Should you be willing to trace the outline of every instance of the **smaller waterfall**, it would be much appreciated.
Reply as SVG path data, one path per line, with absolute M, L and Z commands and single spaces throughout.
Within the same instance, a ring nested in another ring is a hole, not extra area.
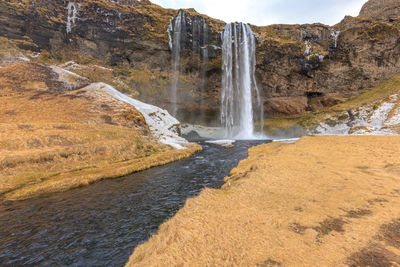
M 307 60 L 310 60 L 311 50 L 312 47 L 311 46 L 309 41 L 305 41 L 304 43 L 305 43 L 306 48 L 303 54 L 305 56 L 307 56 Z
M 75 24 L 77 17 L 77 7 L 75 4 L 75 2 L 69 2 L 67 7 L 68 13 L 67 18 L 67 22 L 66 31 L 67 33 L 71 33 L 72 29 L 72 25 Z
M 331 35 L 334 39 L 334 47 L 337 48 L 337 43 L 340 32 L 341 31 L 332 30 Z
M 189 67 L 199 71 L 199 79 L 197 95 L 200 95 L 200 100 L 195 103 L 201 107 L 205 104 L 203 98 L 206 85 L 206 71 L 208 64 L 208 52 L 210 41 L 210 29 L 205 18 L 201 16 L 192 16 L 183 10 L 179 10 L 177 16 L 172 18 L 167 28 L 167 32 L 169 40 L 169 44 L 172 54 L 171 67 L 173 75 L 172 76 L 171 87 L 169 93 L 169 100 L 170 104 L 168 110 L 173 116 L 177 116 L 179 107 L 193 98 L 193 92 L 183 91 L 179 91 L 180 86 L 179 81 L 182 64 L 182 60 L 181 56 L 185 54 L 185 60 L 187 60 L 187 56 L 191 54 L 191 61 L 187 67 Z M 196 114 L 189 118 L 201 121 L 203 118 L 203 111 L 201 108 L 201 114 Z M 183 112 L 181 115 L 187 118 L 192 115 Z
M 262 133 L 263 125 L 263 106 L 255 77 L 255 66 L 256 62 L 255 53 L 255 37 L 249 25 L 241 23 L 231 23 L 226 25 L 222 34 L 223 43 L 222 52 L 222 68 L 223 72 L 222 77 L 221 110 L 221 121 L 226 130 L 226 137 L 240 139 L 255 139 L 255 120 L 259 120 L 260 133 Z
M 205 104 L 204 97 L 206 95 L 207 89 L 206 90 L 207 84 L 207 78 L 206 71 L 207 73 L 209 55 L 208 51 L 209 37 L 209 27 L 204 18 L 202 18 L 201 28 L 202 30 L 201 46 L 201 50 L 200 52 L 202 61 L 201 74 L 201 95 L 200 106 L 204 108 L 201 109 L 200 119 L 203 121 L 205 116 L 204 109 Z
M 170 108 L 171 114 L 175 117 L 177 114 L 177 108 L 178 94 L 177 90 L 179 78 L 180 68 L 180 55 L 182 48 L 183 50 L 182 44 L 184 44 L 184 40 L 185 36 L 182 36 L 182 32 L 185 33 L 186 31 L 186 17 L 184 11 L 180 10 L 174 22 L 173 30 L 172 49 L 172 59 L 173 75 L 173 79 L 171 87 L 171 101 L 172 107 Z

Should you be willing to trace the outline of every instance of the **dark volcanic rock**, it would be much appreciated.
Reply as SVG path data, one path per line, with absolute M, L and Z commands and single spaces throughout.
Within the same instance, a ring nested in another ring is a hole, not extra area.
M 256 56 L 257 60 L 256 73 L 258 84 L 263 93 L 264 105 L 267 117 L 297 117 L 320 108 L 333 105 L 342 99 L 358 94 L 362 90 L 376 85 L 400 71 L 400 47 L 399 0 L 371 0 L 365 4 L 358 18 L 348 17 L 333 27 L 321 24 L 301 25 L 273 25 L 265 27 L 252 26 L 257 38 Z M 73 60 L 80 62 L 100 61 L 113 67 L 115 76 L 121 77 L 132 89 L 139 99 L 163 107 L 169 106 L 169 90 L 172 79 L 171 56 L 169 27 L 173 27 L 178 10 L 164 9 L 147 1 L 125 0 L 116 1 L 108 0 L 69 1 L 43 0 L 23 1 L 9 0 L 0 2 L 0 35 L 15 41 L 20 48 L 38 52 L 46 50 L 54 57 L 62 61 Z M 178 85 L 180 117 L 186 121 L 215 121 L 218 117 L 221 86 L 221 43 L 220 34 L 225 23 L 199 14 L 193 8 L 185 11 L 185 25 L 182 29 L 181 73 Z

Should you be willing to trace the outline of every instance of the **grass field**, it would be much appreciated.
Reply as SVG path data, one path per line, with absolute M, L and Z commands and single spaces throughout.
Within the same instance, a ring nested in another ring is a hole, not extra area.
M 205 189 L 197 198 L 188 200 L 185 206 L 170 220 L 161 226 L 159 232 L 147 242 L 136 248 L 127 266 L 397 266 L 400 261 L 400 236 L 398 230 L 400 226 L 400 137 L 357 136 L 345 137 L 304 137 L 294 144 L 275 143 L 263 145 L 250 149 L 248 158 L 231 171 L 231 176 L 226 178 L 226 185 L 220 190 Z

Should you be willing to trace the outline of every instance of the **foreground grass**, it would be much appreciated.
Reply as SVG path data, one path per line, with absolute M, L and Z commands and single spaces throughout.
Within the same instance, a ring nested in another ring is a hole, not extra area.
M 62 166 L 53 166 L 61 163 L 53 161 L 50 166 L 55 172 L 49 172 L 39 167 L 37 172 L 29 174 L 26 173 L 11 177 L 11 184 L 15 187 L 7 188 L 9 192 L 4 195 L 4 200 L 22 200 L 45 195 L 50 193 L 59 192 L 87 185 L 105 179 L 116 178 L 153 167 L 167 164 L 188 157 L 201 150 L 201 146 L 193 144 L 184 150 L 169 150 L 151 153 L 150 155 L 141 157 L 137 156 L 132 158 L 121 161 L 110 162 L 109 160 L 100 160 L 92 162 L 81 168 L 77 168 L 79 164 L 70 163 L 71 165 L 66 165 L 64 161 Z M 69 167 L 70 170 L 64 170 Z
M 197 198 L 188 200 L 185 206 L 169 221 L 161 225 L 159 232 L 147 242 L 136 248 L 127 266 L 336 266 L 396 266 L 400 261 L 400 237 L 398 231 L 400 224 L 400 137 L 305 137 L 294 144 L 273 143 L 252 148 L 249 152 L 249 158 L 241 162 L 237 168 L 233 169 L 222 190 L 205 189 Z

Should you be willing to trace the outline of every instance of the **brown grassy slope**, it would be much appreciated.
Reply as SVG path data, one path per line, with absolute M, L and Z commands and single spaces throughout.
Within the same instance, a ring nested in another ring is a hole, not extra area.
M 176 216 L 161 226 L 158 234 L 154 236 L 146 243 L 136 248 L 127 266 L 349 266 L 398 266 L 400 262 L 400 236 L 398 230 L 400 226 L 400 137 L 304 137 L 295 144 L 284 144 L 274 143 L 260 146 L 250 149 L 248 159 L 241 162 L 238 167 L 232 170 L 231 176 L 222 190 L 205 189 L 198 198 L 189 200 Z
M 44 65 L 28 63 L 20 63 L 0 69 L 0 195 L 7 200 L 25 199 L 43 194 L 64 190 L 91 183 L 100 179 L 125 175 L 132 172 L 163 164 L 188 156 L 196 151 L 199 147 L 192 147 L 186 151 L 174 151 L 168 146 L 159 143 L 152 137 L 143 117 L 137 110 L 106 95 L 102 95 L 98 92 L 82 89 L 66 92 L 63 83 L 57 80 L 57 75 Z

